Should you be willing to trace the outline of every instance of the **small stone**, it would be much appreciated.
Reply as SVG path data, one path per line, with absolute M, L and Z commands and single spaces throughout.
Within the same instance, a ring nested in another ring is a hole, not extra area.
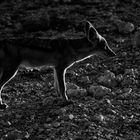
M 129 75 L 135 78 L 139 73 L 137 69 L 126 69 L 124 75 Z
M 92 64 L 87 63 L 86 65 L 86 69 L 85 67 L 86 71 L 90 72 L 94 70 L 95 69 Z
M 19 23 L 15 23 L 15 25 L 14 25 L 17 31 L 22 31 L 23 29 L 22 24 L 18 22 Z
M 43 101 L 43 106 L 45 106 L 52 105 L 54 100 L 54 98 L 52 97 L 47 97 L 49 98 L 45 98 Z
M 125 88 L 122 90 L 126 93 L 131 93 L 132 92 L 132 88 Z
M 105 96 L 110 94 L 111 93 L 111 89 L 107 88 L 103 86 L 90 86 L 90 88 L 88 90 L 88 94 L 93 96 L 94 97 L 98 99 L 99 98 L 101 98 Z
M 18 119 L 22 118 L 22 115 L 18 114 L 16 114 L 16 119 Z
M 122 52 L 122 57 L 126 57 L 127 56 L 127 52 Z
M 74 115 L 72 114 L 70 114 L 69 117 L 71 120 L 74 119 Z
M 123 75 L 121 74 L 117 75 L 116 78 L 117 82 L 119 82 L 120 83 L 123 79 Z
M 22 137 L 22 132 L 17 130 L 13 130 L 15 131 L 12 131 L 6 134 L 3 138 L 5 140 L 21 140 L 23 136 Z
M 129 22 L 127 24 L 126 22 L 125 28 L 126 34 L 127 32 L 130 33 L 135 29 L 134 24 L 133 24 Z
M 51 126 L 51 124 L 49 124 L 45 123 L 44 126 L 44 128 L 50 128 Z
M 48 117 L 46 120 L 46 122 L 51 122 L 52 120 L 52 118 Z
M 137 78 L 139 74 L 138 69 L 126 69 L 124 73 L 122 83 L 121 82 L 122 86 L 128 86 L 129 87 L 130 86 L 138 83 Z
M 44 130 L 44 128 L 39 128 L 38 131 L 40 133 L 42 133 Z
M 90 81 L 89 76 L 83 76 L 85 77 L 80 77 L 79 82 L 84 83 L 90 83 Z
M 136 81 L 135 78 L 128 75 L 127 75 L 125 76 L 124 77 L 124 78 L 122 82 L 121 83 L 122 86 L 127 86 L 128 87 L 137 83 L 137 79 Z
M 55 122 L 53 125 L 53 127 L 57 128 L 60 127 L 61 124 L 59 122 Z
M 115 94 L 119 95 L 123 93 L 123 90 L 121 89 L 117 89 L 115 92 Z
M 118 31 L 121 33 L 127 34 L 128 33 L 132 33 L 130 32 L 134 31 L 134 28 L 135 30 L 134 24 L 133 24 L 129 22 L 125 22 L 121 20 L 117 17 L 112 17 L 111 19 L 117 27 Z
M 140 56 L 140 52 L 135 52 L 135 56 L 138 57 L 136 56 Z
M 0 123 L 1 126 L 10 126 L 12 124 L 8 121 L 9 122 L 2 120 L 1 120 Z
M 71 97 L 82 97 L 87 95 L 87 93 L 85 89 L 69 89 L 68 91 L 67 89 L 67 94 Z
M 104 71 L 106 72 L 102 74 L 98 79 L 98 83 L 103 85 L 107 87 L 115 87 L 117 84 L 116 78 L 114 73 L 108 70 L 106 71 Z
M 79 87 L 73 83 L 68 83 L 66 84 L 67 90 L 70 89 L 79 89 Z
M 133 42 L 134 46 L 140 48 L 140 27 L 139 27 L 136 32 L 134 36 L 134 41 Z

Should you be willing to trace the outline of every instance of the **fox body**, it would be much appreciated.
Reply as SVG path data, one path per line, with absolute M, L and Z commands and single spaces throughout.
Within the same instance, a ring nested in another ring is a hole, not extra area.
M 15 76 L 18 69 L 19 65 L 23 65 L 29 67 L 38 67 L 46 65 L 51 66 L 54 68 L 54 80 L 55 78 L 54 86 L 57 92 L 64 100 L 68 100 L 66 93 L 65 78 L 66 69 L 76 62 L 84 59 L 97 53 L 103 54 L 104 55 L 110 57 L 114 56 L 115 54 L 108 45 L 106 40 L 101 36 L 89 21 L 85 21 L 85 35 L 81 37 L 73 39 L 69 39 L 61 37 L 52 39 L 46 38 L 34 38 L 33 40 L 29 39 L 17 39 L 6 41 L 4 40 L 0 42 L 0 108 L 3 108 L 7 106 L 3 103 L 2 104 L 1 92 L 3 88 L 3 86 Z

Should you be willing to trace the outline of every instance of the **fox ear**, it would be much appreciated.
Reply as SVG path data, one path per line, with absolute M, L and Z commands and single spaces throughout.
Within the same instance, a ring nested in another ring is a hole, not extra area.
M 86 21 L 85 24 L 85 30 L 84 28 L 86 36 L 88 36 L 89 30 L 91 26 L 92 28 L 92 24 L 88 21 Z
M 88 39 L 91 41 L 95 39 L 99 38 L 99 34 L 96 29 L 92 26 L 89 28 L 88 37 Z

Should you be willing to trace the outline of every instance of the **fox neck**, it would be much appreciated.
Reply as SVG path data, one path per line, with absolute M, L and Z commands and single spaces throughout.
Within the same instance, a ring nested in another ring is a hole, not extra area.
M 90 42 L 89 41 L 86 37 L 83 38 L 75 40 L 73 40 L 71 45 L 75 52 L 75 56 L 74 56 L 76 60 L 77 61 L 81 59 L 82 60 L 86 58 L 87 57 L 92 55 L 92 50 L 89 48 L 92 48 L 92 43 Z

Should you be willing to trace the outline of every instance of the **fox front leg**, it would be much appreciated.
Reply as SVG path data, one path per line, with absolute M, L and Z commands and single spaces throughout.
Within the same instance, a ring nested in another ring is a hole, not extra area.
M 2 81 L 0 84 L 0 110 L 2 110 L 8 107 L 8 105 L 2 102 L 2 98 L 1 93 L 4 86 L 4 83 Z M 0 79 L 2 79 L 3 75 L 3 71 L 1 67 L 0 72 Z
M 6 109 L 8 106 L 8 105 L 2 102 L 2 99 L 1 94 L 2 90 L 6 83 L 7 83 L 16 75 L 18 68 L 18 63 L 15 63 L 15 60 L 12 61 L 9 57 L 9 59 L 5 59 L 5 62 L 8 61 L 9 63 L 4 63 L 4 64 L 0 66 L 0 110 Z
M 3 88 L 3 85 L 0 90 L 0 110 L 6 109 L 8 106 L 7 104 L 2 102 L 1 92 Z
M 58 94 L 58 95 L 62 96 L 62 97 L 66 102 L 68 99 L 68 98 L 66 94 L 66 89 L 65 76 L 65 72 L 66 70 L 64 68 L 60 67 L 55 67 L 54 72 L 54 86 Z

